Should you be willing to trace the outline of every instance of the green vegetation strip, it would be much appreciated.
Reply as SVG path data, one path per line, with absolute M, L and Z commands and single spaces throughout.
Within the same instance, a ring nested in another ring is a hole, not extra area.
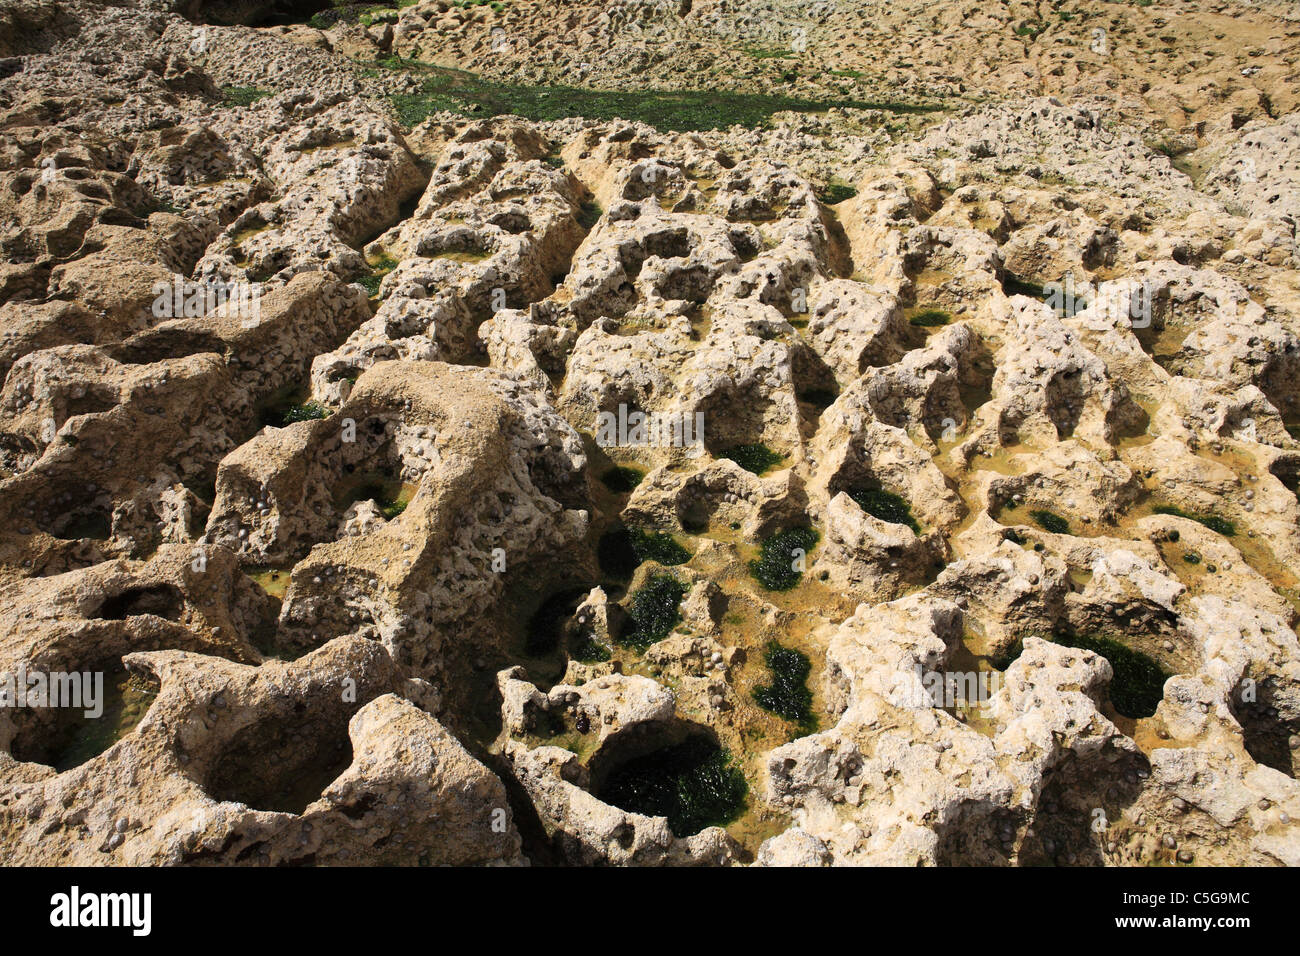
M 314 400 L 309 400 L 300 404 L 290 404 L 280 407 L 273 406 L 265 410 L 262 415 L 262 423 L 274 427 L 283 427 L 300 422 L 327 418 L 331 413 L 329 408 Z
M 952 319 L 951 313 L 938 309 L 926 309 L 916 314 L 909 320 L 911 325 L 921 327 L 935 327 L 947 325 Z
M 1201 515 L 1188 512 L 1175 506 L 1167 505 L 1157 505 L 1152 509 L 1155 513 L 1164 515 L 1177 516 L 1198 522 L 1211 530 L 1228 537 L 1235 536 L 1235 526 L 1233 522 L 1213 514 Z
M 356 280 L 365 287 L 371 298 L 378 296 L 383 278 L 398 266 L 398 261 L 383 253 L 370 261 L 371 272 Z
M 640 121 L 666 131 L 696 131 L 728 128 L 734 125 L 756 128 L 766 126 L 774 114 L 785 111 L 816 113 L 835 108 L 877 109 L 895 113 L 919 114 L 935 111 L 941 107 L 902 103 L 886 103 L 849 100 L 814 100 L 787 96 L 710 90 L 658 91 L 644 90 L 620 91 L 558 86 L 532 86 L 497 83 L 476 74 L 393 57 L 379 62 L 385 68 L 413 71 L 425 79 L 419 93 L 393 95 L 392 102 L 400 122 L 412 128 L 433 113 L 443 110 L 479 117 L 514 114 L 539 122 L 573 117 Z
M 582 663 L 589 664 L 605 662 L 611 659 L 611 649 L 597 639 L 595 635 L 589 632 L 584 632 L 570 652 L 572 657 Z
M 313 14 L 306 22 L 317 29 L 326 30 L 341 22 L 355 22 L 367 27 L 379 22 L 390 23 L 398 22 L 398 10 L 415 4 L 419 0 L 396 0 L 396 2 L 373 4 L 342 2 L 333 0 L 331 7 Z M 492 0 L 481 0 L 486 4 Z
M 1003 278 L 1001 284 L 1005 294 L 1009 296 L 1016 295 L 1021 295 L 1037 299 L 1044 299 L 1047 293 L 1043 286 L 1007 273 Z
M 270 91 L 254 87 L 247 87 L 225 86 L 220 91 L 227 105 L 238 106 L 250 106 L 262 99 L 267 98 L 274 94 Z

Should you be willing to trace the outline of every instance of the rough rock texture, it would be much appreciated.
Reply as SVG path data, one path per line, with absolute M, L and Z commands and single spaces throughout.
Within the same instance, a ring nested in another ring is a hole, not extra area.
M 1300 865 L 1300 247 L 1300 104 L 1292 69 L 1300 27 L 1284 5 L 1194 2 L 1175 20 L 1159 5 L 923 5 L 567 3 L 337 7 L 299 24 L 275 4 L 0 0 L 0 862 L 23 864 Z M 703 817 L 622 809 L 609 782 L 688 746 L 708 754 Z M 8 675 L 102 674 L 103 709 L 6 694 Z M 651 126 L 609 111 L 664 105 L 659 89 L 713 90 L 705 116 Z M 760 126 L 730 123 L 741 93 L 777 90 L 827 107 L 770 98 Z

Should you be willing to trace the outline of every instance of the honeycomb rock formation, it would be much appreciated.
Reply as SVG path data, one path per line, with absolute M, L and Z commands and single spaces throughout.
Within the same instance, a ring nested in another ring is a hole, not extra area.
M 561 4 L 532 0 L 469 7 L 425 0 L 383 13 L 288 22 L 272 4 L 2 0 L 0 41 L 0 674 L 102 674 L 106 709 L 0 706 L 0 861 L 11 864 L 1300 865 L 1300 246 L 1300 117 L 1293 63 L 1300 27 L 1270 2 L 1231 18 L 1217 2 L 1173 26 L 1159 8 L 1082 2 L 1049 24 L 1027 3 L 967 16 L 960 4 L 849 5 Z M 460 66 L 497 82 L 749 90 L 796 40 L 840 58 L 787 80 L 790 98 L 852 93 L 857 106 L 775 112 L 769 123 L 699 130 L 618 117 L 479 115 L 439 99 L 414 123 L 402 109 L 439 67 Z

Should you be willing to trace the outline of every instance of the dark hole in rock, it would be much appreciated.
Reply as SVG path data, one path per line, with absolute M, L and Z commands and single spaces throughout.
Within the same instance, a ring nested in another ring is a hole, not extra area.
M 708 298 L 712 291 L 714 283 L 712 273 L 706 266 L 693 266 L 685 268 L 669 268 L 655 285 L 653 290 L 661 297 L 668 300 L 683 300 L 697 304 L 703 304 Z
M 101 213 L 98 218 L 99 223 L 105 225 L 125 227 L 138 229 L 146 227 L 146 222 L 128 211 L 117 207 L 112 207 Z M 100 197 L 92 196 L 92 191 L 85 186 L 78 191 L 91 198 L 101 198 L 108 200 L 107 196 Z M 99 193 L 103 187 L 98 187 L 94 192 Z
M 828 408 L 838 398 L 838 391 L 826 387 L 825 389 L 809 389 L 798 394 L 798 400 L 809 404 L 820 410 Z
M 742 229 L 734 229 L 728 234 L 733 248 L 741 261 L 746 263 L 752 261 L 762 250 L 762 238 L 760 234 Z
M 163 584 L 128 588 L 105 600 L 91 617 L 106 620 L 121 620 L 134 615 L 150 614 L 174 621 L 179 621 L 185 603 L 183 593 L 172 584 Z
M 41 451 L 35 442 L 25 436 L 13 434 L 0 435 L 0 475 L 7 478 L 12 474 L 30 467 L 40 457 Z
M 613 836 L 615 840 L 622 849 L 626 850 L 631 848 L 634 842 L 635 836 L 635 827 L 629 823 L 624 823 L 617 826 L 613 832 Z
M 278 615 L 282 605 L 282 598 L 268 592 L 266 604 L 258 609 L 258 614 L 248 630 L 249 641 L 264 658 L 286 661 L 295 660 L 316 649 L 324 640 L 305 640 L 301 634 L 282 634 L 279 628 Z M 290 572 L 285 572 L 284 576 L 288 577 Z
M 329 410 L 310 398 L 310 385 L 305 382 L 296 382 L 284 386 L 256 404 L 259 427 L 283 427 L 298 422 L 328 417 Z
M 193 331 L 183 328 L 164 328 L 143 332 L 108 350 L 113 360 L 130 365 L 150 364 L 169 359 L 176 359 L 202 354 L 210 353 L 224 356 L 228 350 L 228 344 L 216 335 Z
M 1238 694 L 1231 701 L 1232 713 L 1242 727 L 1244 747 L 1255 761 L 1294 778 L 1296 751 L 1289 745 L 1298 728 L 1289 726 L 1278 718 L 1277 710 L 1268 703 L 1267 692 L 1257 701 L 1243 701 Z
M 108 411 L 118 405 L 117 396 L 105 390 L 99 391 L 92 386 L 81 398 L 69 398 L 66 402 L 66 417 L 70 418 L 81 415 L 96 414 Z
M 645 473 L 639 469 L 623 466 L 615 466 L 602 473 L 600 477 L 601 482 L 611 491 L 620 494 L 629 493 L 634 490 L 644 477 Z
M 391 520 L 404 512 L 418 489 L 418 485 L 400 480 L 395 467 L 357 473 L 353 472 L 350 478 L 340 483 L 335 495 L 335 505 L 341 514 L 357 502 L 374 501 L 385 520 Z
M 255 26 L 279 26 L 306 23 L 318 14 L 325 14 L 324 18 L 317 21 L 323 26 L 332 25 L 331 21 L 343 18 L 330 16 L 336 5 L 329 0 L 276 0 L 276 2 L 260 5 L 252 13 L 239 16 L 233 21 L 228 13 L 220 19 L 213 16 L 214 22 L 225 23 L 237 22 Z M 217 4 L 218 11 L 224 9 L 228 4 Z
M 1045 298 L 1046 293 L 1043 286 L 1008 273 L 1004 273 L 1001 283 L 1004 293 L 1008 296 L 1019 295 L 1041 300 Z
M 91 506 L 72 509 L 55 516 L 46 528 L 51 535 L 61 540 L 106 540 L 111 536 L 112 530 L 111 511 L 106 507 L 95 507 Z
M 499 227 L 512 234 L 519 234 L 527 232 L 532 228 L 531 221 L 524 212 L 516 210 L 507 210 L 489 217 L 488 222 Z
M 625 273 L 632 278 L 639 274 L 645 259 L 653 256 L 665 259 L 685 258 L 691 254 L 692 244 L 689 232 L 683 228 L 673 228 L 648 235 L 641 244 L 626 246 L 618 250 Z
M 256 723 L 244 729 L 229 742 L 215 763 L 205 789 L 216 800 L 238 802 L 258 810 L 300 814 L 352 763 L 352 750 L 347 731 L 348 713 L 326 715 L 282 714 Z
M 1046 387 L 1047 413 L 1056 428 L 1058 440 L 1065 440 L 1072 436 L 1077 426 L 1087 398 L 1087 388 L 1079 369 L 1071 369 L 1052 376 Z
M 699 403 L 695 410 L 697 414 L 702 414 L 707 425 L 703 436 L 706 449 L 715 458 L 723 457 L 730 451 L 739 447 L 766 448 L 769 454 L 784 455 L 780 448 L 768 449 L 764 442 L 767 423 L 767 412 L 772 400 L 753 387 L 741 388 L 725 383 Z
M 569 588 L 548 597 L 531 617 L 525 635 L 524 650 L 528 656 L 539 656 L 549 653 L 558 647 L 564 622 L 573 615 L 579 605 L 589 592 L 591 588 Z
M 678 519 L 682 527 L 686 532 L 694 534 L 703 534 L 708 530 L 711 517 L 718 507 L 719 501 L 702 495 L 685 498 L 678 503 Z
M 1294 495 L 1300 498 L 1300 459 L 1283 456 L 1279 456 L 1270 467 L 1271 473 Z

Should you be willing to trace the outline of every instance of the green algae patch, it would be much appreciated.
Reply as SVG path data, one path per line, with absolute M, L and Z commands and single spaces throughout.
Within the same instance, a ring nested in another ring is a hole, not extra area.
M 653 561 L 666 566 L 676 566 L 684 563 L 690 559 L 691 553 L 669 534 L 658 532 L 648 532 L 640 529 L 618 528 L 602 536 L 598 544 L 597 557 L 603 572 L 617 579 L 628 579 L 638 566 L 647 561 Z
M 721 452 L 718 457 L 736 462 L 741 467 L 756 475 L 761 475 L 769 469 L 782 461 L 783 457 L 762 444 L 747 444 L 733 447 Z
M 246 107 L 273 95 L 272 91 L 254 87 L 224 86 L 219 90 L 226 105 Z
M 652 533 L 641 531 L 634 531 L 633 547 L 640 561 L 654 561 L 667 566 L 679 565 L 688 561 L 692 555 L 670 535 L 658 532 Z
M 1235 524 L 1231 521 L 1212 514 L 1194 514 L 1172 505 L 1156 505 L 1153 509 L 1153 513 L 1180 517 L 1195 521 L 1201 524 L 1209 529 L 1227 537 L 1235 536 Z
M 286 593 L 291 580 L 291 573 L 290 569 L 264 567 L 247 569 L 245 573 L 270 596 L 282 600 Z
M 265 398 L 256 405 L 259 425 L 263 427 L 284 427 L 298 422 L 328 418 L 332 411 L 326 406 L 309 398 L 309 390 L 306 383 L 290 383 Z
M 386 254 L 382 253 L 367 259 L 372 271 L 356 280 L 365 288 L 372 299 L 378 297 L 384 277 L 395 269 L 400 263 Z
M 331 413 L 327 407 L 313 399 L 300 404 L 291 404 L 283 410 L 280 416 L 283 426 L 303 421 L 326 419 Z
M 620 644 L 642 651 L 668 635 L 681 619 L 680 604 L 687 591 L 686 586 L 671 574 L 656 574 L 646 584 L 632 595 L 628 608 L 628 619 L 618 640 Z
M 952 320 L 952 315 L 946 311 L 933 308 L 920 311 L 908 320 L 911 325 L 919 327 L 938 327 L 948 325 Z
M 1007 273 L 1005 274 L 1001 283 L 1004 293 L 1008 296 L 1021 295 L 1040 300 L 1044 299 L 1046 295 L 1046 289 L 1042 286 Z
M 812 694 L 806 684 L 811 671 L 811 664 L 807 656 L 796 650 L 784 647 L 775 641 L 771 641 L 766 649 L 764 662 L 770 672 L 769 683 L 756 687 L 752 694 L 755 702 L 765 709 L 795 723 L 802 736 L 816 731 L 816 719 L 812 709 Z
M 777 533 L 763 542 L 759 558 L 748 563 L 751 573 L 765 589 L 773 591 L 787 591 L 796 586 L 802 577 L 804 559 L 819 539 L 819 534 L 813 528 L 791 528 Z
M 722 826 L 735 820 L 743 810 L 748 789 L 743 773 L 734 763 L 730 753 L 705 737 L 697 736 L 678 744 L 625 763 L 612 772 L 597 795 L 601 800 L 628 812 L 667 818 L 670 829 L 678 838 L 690 836 L 710 826 Z
M 415 486 L 408 483 L 403 483 L 395 495 L 389 497 L 389 493 L 385 491 L 385 497 L 378 501 L 380 511 L 386 520 L 391 520 L 405 511 L 416 490 Z
M 342 484 L 335 495 L 335 505 L 341 512 L 357 502 L 373 500 L 384 518 L 390 520 L 402 514 L 418 489 L 417 485 L 405 482 L 379 470 L 356 475 Z
M 856 188 L 844 182 L 832 179 L 818 194 L 819 201 L 828 206 L 837 204 L 855 197 L 857 193 Z
M 611 491 L 618 493 L 629 493 L 637 487 L 645 476 L 644 472 L 634 468 L 623 466 L 615 466 L 601 474 L 600 480 Z
M 592 199 L 581 203 L 579 212 L 576 218 L 579 224 L 584 230 L 589 231 L 597 224 L 604 212 L 601 206 Z
M 1030 512 L 1030 517 L 1046 531 L 1056 534 L 1071 534 L 1068 520 L 1048 510 L 1038 509 Z
M 84 709 L 76 707 L 59 708 L 51 731 L 46 732 L 40 745 L 35 748 L 25 746 L 24 735 L 21 730 L 13 745 L 15 759 L 45 764 L 61 772 L 77 767 L 107 751 L 111 746 L 134 730 L 156 698 L 160 686 L 150 677 L 119 669 L 104 673 L 101 700 L 102 713 L 96 717 L 86 717 Z
M 904 525 L 919 535 L 921 529 L 911 512 L 910 505 L 903 497 L 883 489 L 869 487 L 854 489 L 847 492 L 863 511 L 880 520 L 890 523 Z
M 570 649 L 570 656 L 581 663 L 588 664 L 600 663 L 609 661 L 612 656 L 612 649 L 597 639 L 592 632 L 584 632 Z
M 433 254 L 430 258 L 448 260 L 460 263 L 475 263 L 485 261 L 493 256 L 493 251 L 481 250 L 449 250 Z
M 1164 683 L 1170 676 L 1150 657 L 1110 638 L 1099 636 L 1057 636 L 1056 642 L 1064 646 L 1093 651 L 1110 661 L 1114 675 L 1110 685 L 1110 697 L 1116 711 L 1124 717 L 1139 719 L 1151 716 L 1162 699 Z

